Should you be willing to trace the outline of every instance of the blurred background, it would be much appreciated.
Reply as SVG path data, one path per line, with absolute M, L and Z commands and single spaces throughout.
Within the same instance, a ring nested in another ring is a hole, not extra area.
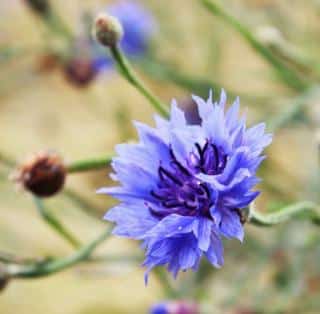
M 197 1 L 140 0 L 134 3 L 144 10 L 132 23 L 139 23 L 148 30 L 139 45 L 124 49 L 139 74 L 154 93 L 167 104 L 174 98 L 187 110 L 192 106 L 191 93 L 206 97 L 210 86 L 218 96 L 221 86 L 228 92 L 230 104 L 238 94 L 249 122 L 267 121 L 269 130 L 274 132 L 274 141 L 267 153 L 267 159 L 260 170 L 262 194 L 257 201 L 257 209 L 270 212 L 292 202 L 307 200 L 319 202 L 320 90 L 317 86 L 320 76 L 320 0 L 238 0 L 219 2 L 228 13 L 246 25 L 252 34 L 307 85 L 294 85 L 278 76 L 276 66 L 272 65 L 232 26 L 222 18 L 214 16 Z M 0 152 L 20 163 L 37 151 L 54 150 L 67 162 L 111 154 L 115 144 L 137 138 L 131 120 L 138 120 L 152 124 L 154 111 L 147 101 L 117 73 L 106 51 L 90 40 L 91 20 L 97 12 L 113 10 L 118 1 L 78 0 L 69 1 L 52 0 L 51 5 L 59 20 L 44 22 L 43 13 L 31 8 L 26 0 L 0 0 Z M 172 284 L 180 289 L 183 298 L 198 298 L 204 313 L 252 314 L 257 313 L 320 313 L 320 245 L 319 228 L 306 221 L 293 221 L 271 228 L 259 228 L 248 225 L 244 244 L 233 241 L 226 241 L 225 266 L 219 270 L 210 269 L 201 280 L 203 291 L 187 290 L 190 274 L 183 274 Z M 143 256 L 136 242 L 112 237 L 97 251 L 111 258 L 95 263 L 86 263 L 55 275 L 31 280 L 14 280 L 0 292 L 0 314 L 89 314 L 146 313 L 151 305 L 165 298 L 157 278 L 151 275 L 149 286 L 144 287 L 142 263 Z M 7 178 L 14 168 L 0 166 L 0 250 L 24 257 L 65 256 L 73 250 L 41 220 L 28 193 L 20 190 Z M 107 167 L 96 171 L 68 175 L 64 192 L 45 201 L 46 206 L 85 244 L 107 227 L 101 216 L 115 201 L 104 196 L 94 194 L 97 188 L 111 184 Z M 126 11 L 122 7 L 117 12 L 126 16 L 136 11 L 131 7 Z

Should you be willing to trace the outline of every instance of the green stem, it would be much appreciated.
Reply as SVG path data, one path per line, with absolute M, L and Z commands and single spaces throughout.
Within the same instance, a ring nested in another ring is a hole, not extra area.
M 210 89 L 217 91 L 222 89 L 216 82 L 212 82 L 206 79 L 199 78 L 183 73 L 178 69 L 162 61 L 155 60 L 151 57 L 148 58 L 143 58 L 142 60 L 138 60 L 135 65 L 137 65 L 139 68 L 141 70 L 148 75 L 157 80 L 165 82 L 170 82 L 184 89 L 192 92 L 202 97 L 207 97 Z
M 165 292 L 167 298 L 176 298 L 178 295 L 177 291 L 171 286 L 164 268 L 160 267 L 158 267 L 153 269 L 153 272 L 156 276 L 158 280 L 161 284 Z
M 55 259 L 40 263 L 36 263 L 31 265 L 9 265 L 7 268 L 8 275 L 15 278 L 34 278 L 46 276 L 62 271 L 75 265 L 81 262 L 86 261 L 89 259 L 92 253 L 110 234 L 111 228 L 107 228 L 99 237 L 88 244 L 84 246 L 76 252 L 68 257 Z
M 320 207 L 312 202 L 307 201 L 303 202 L 292 204 L 282 208 L 276 212 L 268 213 L 262 213 L 255 210 L 254 205 L 250 206 L 248 218 L 248 221 L 253 224 L 259 226 L 271 226 L 288 221 L 293 218 L 299 216 L 310 219 L 314 224 L 320 225 Z
M 54 230 L 74 247 L 77 248 L 81 246 L 81 244 L 67 229 L 52 213 L 50 213 L 39 198 L 34 197 L 34 201 L 39 214 L 50 227 Z
M 248 28 L 235 18 L 227 13 L 225 10 L 213 1 L 209 0 L 200 0 L 205 7 L 213 14 L 220 17 L 242 35 L 253 48 L 267 61 L 272 65 L 274 70 L 283 81 L 290 87 L 296 90 L 300 91 L 305 89 L 309 85 L 304 81 L 293 71 L 282 62 L 267 48 L 258 41 Z
M 75 173 L 93 170 L 97 170 L 106 168 L 111 162 L 113 155 L 108 155 L 110 156 L 107 156 L 82 160 L 74 162 L 71 163 L 66 166 L 68 174 L 69 173 Z
M 66 39 L 67 41 L 71 41 L 73 37 L 72 33 L 62 20 L 58 14 L 56 13 L 51 9 L 49 13 L 45 15 L 42 16 L 44 22 L 51 31 L 59 36 Z
M 115 45 L 115 46 L 110 47 L 111 53 L 119 68 L 122 75 L 140 92 L 161 115 L 168 117 L 169 115 L 168 110 L 165 105 L 148 90 L 134 72 L 131 66 L 119 47 Z
M 297 117 L 300 116 L 306 104 L 311 98 L 319 95 L 319 91 L 320 91 L 318 86 L 314 86 L 309 88 L 303 93 L 294 99 L 290 101 L 290 104 L 288 104 L 288 108 L 274 117 L 270 119 L 267 122 L 268 127 L 273 131 L 275 131 L 285 126 L 292 121 Z
M 182 71 L 176 67 L 163 61 L 158 60 L 152 56 L 137 61 L 136 64 L 141 70 L 149 76 L 159 81 L 168 83 L 169 82 L 174 84 L 192 93 L 204 98 L 207 97 L 210 89 L 214 91 L 219 93 L 222 87 L 218 82 L 214 81 L 188 74 Z M 240 98 L 253 103 L 263 103 L 269 100 L 268 98 L 260 95 L 251 95 L 244 94 L 240 92 L 232 91 L 227 87 L 228 96 L 232 98 L 239 96 Z

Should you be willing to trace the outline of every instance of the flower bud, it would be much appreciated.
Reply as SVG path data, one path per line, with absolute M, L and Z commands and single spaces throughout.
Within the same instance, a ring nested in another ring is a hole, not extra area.
M 13 179 L 24 188 L 39 197 L 49 197 L 55 194 L 61 190 L 64 184 L 66 175 L 66 169 L 61 159 L 57 154 L 51 153 L 40 153 L 35 156 L 29 161 L 21 165 L 17 171 L 13 176 Z
M 199 314 L 200 312 L 199 308 L 197 304 L 191 301 L 183 300 L 177 300 L 175 301 L 169 301 L 161 303 L 159 303 L 153 306 L 150 310 L 150 314 Z
M 48 0 L 25 0 L 26 4 L 36 13 L 41 15 L 45 15 L 49 13 L 50 9 L 50 4 Z
M 93 31 L 93 35 L 99 43 L 105 46 L 111 47 L 116 45 L 122 38 L 124 34 L 123 28 L 121 24 L 117 18 L 113 16 L 106 14 L 102 13 L 97 16 L 97 17 L 95 21 Z
M 198 107 L 195 101 L 190 97 L 186 98 L 181 100 L 183 101 L 179 101 L 178 105 L 182 110 L 184 113 L 187 123 L 191 125 L 201 125 L 201 119 L 199 115 L 198 108 Z
M 95 68 L 93 62 L 93 60 L 85 58 L 74 58 L 72 59 L 71 59 L 65 64 L 63 69 L 65 76 L 69 82 L 78 87 L 82 87 L 86 86 L 95 78 L 98 73 Z

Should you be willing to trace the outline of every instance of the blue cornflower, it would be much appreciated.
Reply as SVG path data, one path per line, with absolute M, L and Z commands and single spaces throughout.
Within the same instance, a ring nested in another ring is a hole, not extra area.
M 156 28 L 156 24 L 153 17 L 149 11 L 137 1 L 129 0 L 123 0 L 115 3 L 107 7 L 107 13 L 119 19 L 121 23 L 124 30 L 124 35 L 120 43 L 120 45 L 125 54 L 126 54 L 130 57 L 136 57 L 144 54 L 148 48 L 149 43 L 152 36 Z
M 176 277 L 180 270 L 197 269 L 203 254 L 213 266 L 220 267 L 223 263 L 223 249 L 221 237 L 236 238 L 243 241 L 244 232 L 240 217 L 242 208 L 247 207 L 260 193 L 251 189 L 260 181 L 256 176 L 256 170 L 264 158 L 261 154 L 264 148 L 272 141 L 271 134 L 265 134 L 265 123 L 247 129 L 245 118 L 239 118 L 239 98 L 226 110 L 226 93 L 222 91 L 220 101 L 213 103 L 211 92 L 208 101 L 194 95 L 193 98 L 197 105 L 201 122 L 197 125 L 188 124 L 183 113 L 173 101 L 169 120 L 155 116 L 156 129 L 140 123 L 135 123 L 140 139 L 139 143 L 121 144 L 116 147 L 118 156 L 113 159 L 112 166 L 115 172 L 111 177 L 121 183 L 120 187 L 103 188 L 99 192 L 109 194 L 120 200 L 120 204 L 107 211 L 105 219 L 116 223 L 114 234 L 144 241 L 142 242 L 147 254 L 143 265 L 147 267 L 146 280 L 151 269 L 159 265 L 167 265 L 168 270 Z

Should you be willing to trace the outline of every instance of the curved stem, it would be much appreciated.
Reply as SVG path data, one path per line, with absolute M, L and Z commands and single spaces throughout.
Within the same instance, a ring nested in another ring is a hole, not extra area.
M 42 16 L 44 22 L 51 31 L 59 36 L 66 39 L 68 42 L 72 40 L 73 36 L 73 35 L 69 28 L 67 27 L 58 14 L 51 9 L 49 13 L 45 15 Z
M 131 66 L 119 47 L 115 45 L 115 46 L 110 47 L 111 53 L 119 68 L 122 75 L 138 90 L 141 94 L 145 96 L 154 108 L 163 116 L 168 117 L 169 113 L 165 105 L 150 92 L 144 85 L 134 72 Z
M 71 163 L 67 164 L 66 168 L 68 173 L 75 173 L 93 170 L 97 170 L 106 168 L 111 162 L 113 157 L 114 156 L 110 155 L 105 157 L 105 156 L 101 157 L 88 159 L 76 161 Z
M 290 68 L 280 60 L 266 47 L 260 43 L 248 28 L 235 18 L 227 13 L 227 12 L 214 1 L 210 0 L 200 0 L 204 6 L 213 14 L 221 18 L 231 26 L 235 30 L 242 35 L 242 36 L 265 60 L 271 64 L 274 70 L 283 81 L 290 87 L 294 89 L 299 91 L 303 90 L 308 86 L 307 82 L 303 80 Z
M 300 216 L 303 218 L 307 218 L 311 220 L 314 224 L 320 225 L 320 208 L 318 205 L 308 201 L 296 203 L 282 208 L 276 212 L 268 213 L 263 213 L 259 212 L 254 208 L 254 204 L 250 206 L 248 216 L 248 222 L 258 226 L 264 226 L 266 227 L 271 226 L 288 221 L 293 218 Z
M 288 108 L 267 121 L 268 126 L 273 132 L 287 125 L 294 120 L 294 119 L 302 114 L 305 107 L 309 100 L 313 98 L 318 96 L 320 92 L 319 87 L 316 85 L 312 86 L 305 91 L 294 99 L 290 100 L 290 104 L 287 105 Z
M 75 265 L 81 262 L 88 260 L 95 249 L 99 245 L 110 235 L 111 227 L 109 227 L 97 238 L 88 244 L 84 246 L 76 252 L 68 257 L 50 260 L 40 263 L 31 264 L 27 265 L 9 265 L 7 268 L 7 273 L 9 277 L 16 278 L 34 278 L 46 276 L 62 271 Z
M 67 241 L 75 248 L 77 248 L 81 246 L 81 242 L 75 238 L 64 225 L 49 211 L 47 209 L 39 198 L 34 197 L 34 201 L 39 214 L 50 227 L 54 230 L 62 237 Z

